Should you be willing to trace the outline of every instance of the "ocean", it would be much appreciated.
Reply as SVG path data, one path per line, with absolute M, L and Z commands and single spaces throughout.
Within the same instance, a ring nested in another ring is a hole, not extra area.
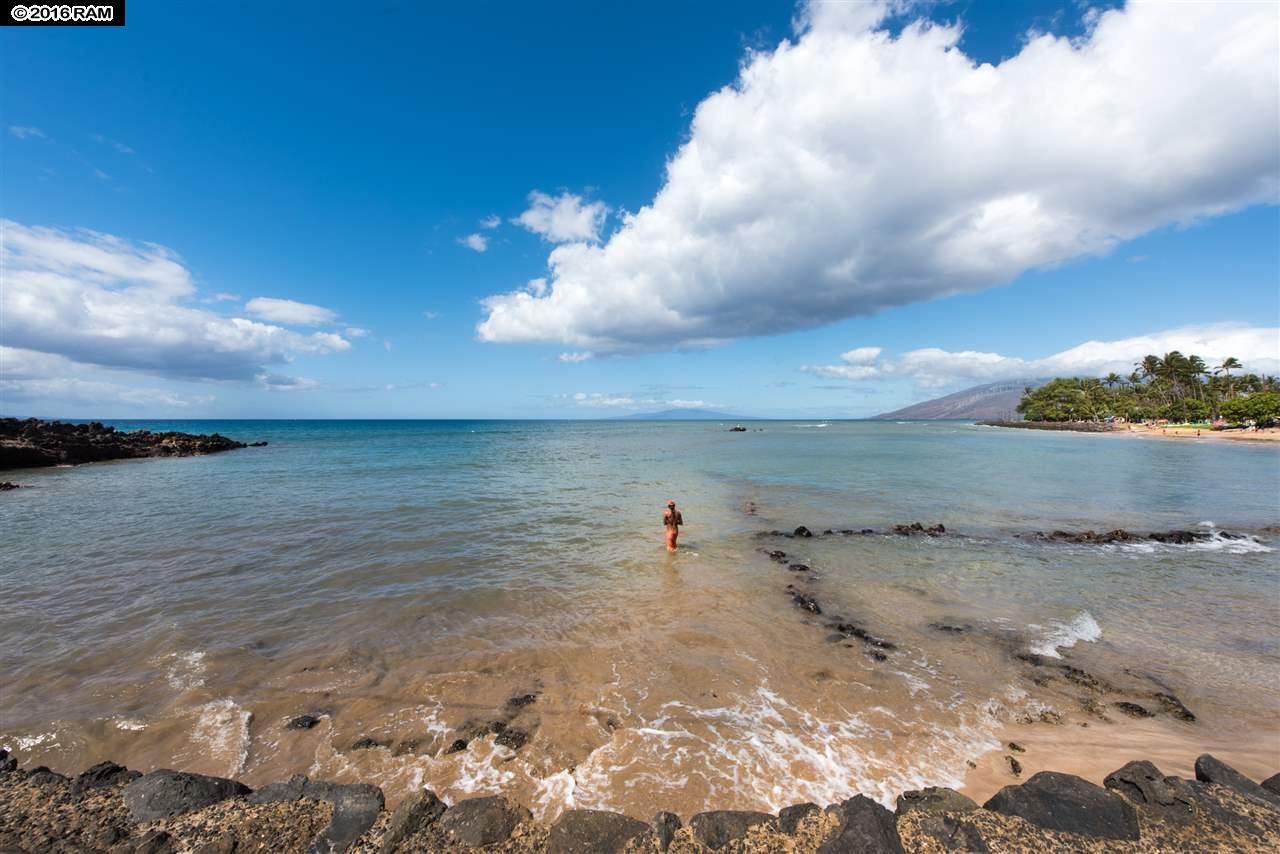
M 550 819 L 569 806 L 613 809 L 635 815 L 832 802 L 859 791 L 888 804 L 903 789 L 947 784 L 981 798 L 1012 781 L 1009 740 L 1025 776 L 1042 767 L 1100 777 L 1132 758 L 1157 758 L 1166 772 L 1188 774 L 1193 756 L 1208 749 L 1259 779 L 1280 769 L 1280 452 L 1273 446 L 1008 430 L 955 422 L 744 422 L 745 434 L 717 422 L 375 421 L 111 421 L 117 427 L 213 432 L 270 445 L 207 457 L 141 460 L 5 473 L 28 488 L 0 495 L 0 741 L 23 760 L 72 773 L 107 757 L 141 770 L 168 767 L 237 777 L 255 786 L 297 774 L 381 784 L 392 802 L 425 785 L 447 799 L 503 790 Z M 1193 543 L 1062 544 L 1026 537 L 1034 531 L 1190 530 L 1208 535 Z M 686 519 L 676 555 L 665 552 L 660 515 L 673 498 Z M 892 527 L 917 521 L 946 534 L 899 536 Z M 1189 721 L 1162 697 L 1174 697 L 1196 717 Z M 815 537 L 782 536 L 801 525 Z

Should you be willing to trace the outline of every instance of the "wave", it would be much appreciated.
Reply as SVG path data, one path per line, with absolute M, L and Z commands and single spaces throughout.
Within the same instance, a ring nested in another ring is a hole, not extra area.
M 1209 537 L 1184 544 L 1147 541 L 1115 544 L 1103 547 L 1117 550 L 1132 555 L 1148 555 L 1164 549 L 1210 552 L 1218 552 L 1235 555 L 1263 553 L 1271 553 L 1274 549 L 1253 536 L 1229 536 L 1220 531 L 1214 530 Z M 1212 523 L 1201 523 L 1201 526 L 1212 526 Z
M 1089 611 L 1082 611 L 1069 623 L 1053 623 L 1043 638 L 1030 646 L 1030 651 L 1039 655 L 1055 658 L 1062 658 L 1059 649 L 1074 647 L 1079 641 L 1094 642 L 1101 638 L 1102 630 Z M 1043 627 L 1033 625 L 1032 628 L 1038 629 Z

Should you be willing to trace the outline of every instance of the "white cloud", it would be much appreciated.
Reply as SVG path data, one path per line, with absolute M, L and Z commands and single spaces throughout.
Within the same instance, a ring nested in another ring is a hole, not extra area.
M 852 365 L 867 365 L 872 363 L 882 354 L 882 348 L 878 347 L 858 347 L 841 354 L 841 360 Z
M 393 342 L 389 339 L 383 341 L 384 350 L 388 352 L 392 351 L 393 347 Z
M 478 333 L 482 341 L 558 343 L 599 353 L 702 345 L 720 340 L 803 329 L 891 307 L 1007 283 L 1025 271 L 1099 253 L 1158 227 L 1213 216 L 1280 197 L 1280 88 L 1277 83 L 1279 7 L 1268 3 L 1170 3 L 1135 0 L 1127 8 L 1091 15 L 1088 35 L 1074 41 L 1043 34 L 998 65 L 976 64 L 958 48 L 959 27 L 912 23 L 895 38 L 875 27 L 886 5 L 818 2 L 803 8 L 797 39 L 748 56 L 735 83 L 710 95 L 697 107 L 688 139 L 668 163 L 662 190 L 602 245 L 575 243 L 557 247 L 548 256 L 550 286 L 540 295 L 524 289 L 490 297 Z M 545 231 L 545 219 L 538 204 L 531 219 Z
M 228 317 L 187 305 L 196 293 L 195 281 L 174 252 L 157 244 L 132 242 L 97 232 L 31 227 L 9 220 L 0 220 L 0 265 L 5 273 L 0 293 L 0 336 L 8 346 L 64 356 L 78 363 L 143 371 L 162 375 L 218 379 L 253 379 L 268 364 L 284 364 L 297 355 L 340 352 L 349 348 L 349 342 L 337 334 L 320 332 L 304 335 L 278 326 L 237 317 Z
M 557 198 L 535 190 L 529 194 L 530 207 L 516 218 L 513 222 L 553 243 L 584 242 L 594 242 L 599 240 L 599 233 L 610 209 L 602 202 L 585 202 L 581 196 L 563 192 Z
M 501 223 L 501 217 L 495 214 L 486 217 L 480 220 L 479 223 L 480 227 L 486 229 L 490 230 L 498 228 Z
M 621 409 L 633 409 L 658 407 L 669 408 L 710 408 L 717 405 L 701 400 L 637 398 L 629 394 L 615 394 L 578 392 L 572 396 L 576 406 L 588 408 Z
M 350 338 L 358 338 L 365 337 L 370 334 L 369 330 L 364 328 L 351 326 L 345 329 L 344 334 Z
M 248 301 L 245 305 L 246 312 L 260 319 L 282 324 L 313 326 L 334 322 L 338 315 L 332 310 L 319 306 L 286 299 L 263 297 L 256 297 Z
M 256 376 L 255 379 L 260 388 L 273 392 L 284 392 L 307 391 L 316 389 L 319 385 L 317 381 L 308 378 L 287 376 L 265 372 Z
M 22 140 L 36 138 L 45 139 L 45 133 L 39 128 L 27 126 L 9 126 L 8 131 L 15 137 Z
M 219 292 L 208 298 L 201 300 L 206 303 L 211 303 L 232 302 L 240 300 L 240 295 L 226 292 Z
M 458 239 L 459 244 L 478 253 L 482 253 L 486 251 L 488 247 L 489 238 L 478 233 L 474 233 Z
M 592 359 L 594 354 L 589 351 L 580 351 L 578 352 L 563 352 L 559 354 L 558 361 L 565 363 L 580 363 Z
M 11 405 L 23 403 L 43 407 L 75 407 L 84 406 L 101 407 L 115 405 L 131 407 L 164 407 L 181 409 L 213 402 L 213 395 L 182 395 L 161 389 L 136 387 L 105 380 L 82 378 L 84 369 L 62 356 L 0 345 L 0 394 Z
M 1180 328 L 1113 341 L 1090 341 L 1043 358 L 1026 358 L 979 351 L 948 351 L 937 348 L 914 349 L 895 358 L 856 364 L 802 366 L 803 371 L 826 378 L 856 380 L 879 379 L 910 379 L 922 387 L 939 388 L 953 385 L 1060 376 L 1083 376 L 1100 377 L 1112 372 L 1127 376 L 1134 370 L 1134 364 L 1149 354 L 1161 355 L 1174 350 L 1203 357 L 1211 368 L 1229 356 L 1239 359 L 1250 372 L 1275 374 L 1280 371 L 1280 328 L 1254 327 L 1237 324 L 1215 324 Z M 851 353 L 877 348 L 859 348 Z

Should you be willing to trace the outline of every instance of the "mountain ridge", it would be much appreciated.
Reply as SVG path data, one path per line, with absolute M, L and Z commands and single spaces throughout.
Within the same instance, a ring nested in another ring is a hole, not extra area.
M 984 420 L 989 419 L 1022 420 L 1016 409 L 1026 387 L 1036 388 L 1048 382 L 1049 378 L 1022 378 L 995 382 L 975 386 L 885 413 L 873 416 L 871 420 L 932 420 L 965 419 Z

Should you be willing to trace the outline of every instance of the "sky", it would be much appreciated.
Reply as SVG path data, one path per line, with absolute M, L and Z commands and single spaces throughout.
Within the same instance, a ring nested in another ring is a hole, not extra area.
M 180 4 L 132 0 L 125 27 L 0 27 L 0 414 L 76 418 L 598 418 L 688 406 L 763 417 L 866 417 L 990 380 L 1129 371 L 1142 354 L 1180 349 L 1215 364 L 1232 355 L 1256 372 L 1280 373 L 1280 7 L 1276 3 L 824 2 L 366 4 Z

